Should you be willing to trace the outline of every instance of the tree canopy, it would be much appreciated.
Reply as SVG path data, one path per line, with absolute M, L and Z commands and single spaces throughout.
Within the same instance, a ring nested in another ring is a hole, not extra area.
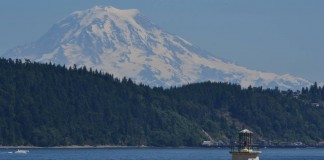
M 216 82 L 206 82 L 186 85 L 181 87 L 172 87 L 167 89 L 160 87 L 151 87 L 141 84 L 136 84 L 130 79 L 124 78 L 120 80 L 110 74 L 84 67 L 68 67 L 51 64 L 44 64 L 27 61 L 4 59 L 0 59 L 0 145 L 23 145 L 46 146 L 71 145 L 137 145 L 160 146 L 196 146 L 207 139 L 206 132 L 215 140 L 229 141 L 235 138 L 238 130 L 244 127 L 250 129 L 262 139 L 289 141 L 302 141 L 308 143 L 313 143 L 324 140 L 324 111 L 323 107 L 324 93 L 324 88 L 315 84 L 298 92 L 290 91 L 281 91 L 277 89 L 264 89 L 260 87 L 241 88 L 241 85 Z

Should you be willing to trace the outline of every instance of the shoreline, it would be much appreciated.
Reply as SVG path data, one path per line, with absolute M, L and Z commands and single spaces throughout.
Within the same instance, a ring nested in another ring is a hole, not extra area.
M 105 145 L 100 145 L 96 146 L 86 145 L 82 146 L 76 145 L 72 145 L 70 146 L 57 146 L 49 147 L 31 146 L 0 146 L 0 149 L 84 149 L 101 148 L 148 148 L 148 146 L 123 146 Z
M 227 146 L 218 147 L 214 146 L 202 146 L 190 147 L 186 146 L 172 147 L 165 147 L 147 146 L 128 146 L 110 145 L 99 145 L 95 146 L 87 145 L 79 146 L 81 145 L 60 146 L 45 147 L 35 146 L 1 146 L 0 144 L 0 149 L 103 149 L 107 148 L 106 149 L 112 148 L 111 149 L 117 148 L 115 149 L 122 148 L 165 148 L 196 148 L 223 149 L 228 149 L 231 147 Z M 262 147 L 258 147 L 258 149 L 275 148 L 324 148 L 324 146 L 266 146 Z

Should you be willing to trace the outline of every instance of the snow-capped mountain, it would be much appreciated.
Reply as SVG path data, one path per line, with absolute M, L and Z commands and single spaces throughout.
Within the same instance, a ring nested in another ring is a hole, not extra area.
M 4 56 L 8 58 L 15 58 L 28 59 L 40 62 L 49 62 L 71 66 L 75 64 L 80 67 L 84 65 L 89 68 L 98 69 L 112 74 L 117 77 L 121 78 L 125 76 L 131 78 L 136 82 L 141 82 L 153 86 L 164 86 L 179 85 L 210 80 L 211 81 L 224 81 L 234 83 L 238 83 L 245 87 L 250 85 L 255 86 L 272 87 L 277 86 L 282 89 L 292 89 L 310 85 L 310 82 L 304 79 L 292 76 L 288 74 L 280 75 L 253 70 L 227 62 L 217 58 L 180 37 L 166 32 L 139 13 L 137 9 L 122 10 L 111 7 L 103 7 L 97 6 L 87 10 L 75 12 L 57 23 L 43 36 L 38 40 L 31 44 L 9 50 Z

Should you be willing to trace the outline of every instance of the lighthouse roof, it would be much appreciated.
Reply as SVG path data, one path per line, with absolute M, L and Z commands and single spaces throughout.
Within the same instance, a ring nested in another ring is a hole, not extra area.
M 251 131 L 247 129 L 244 129 L 238 133 L 254 133 L 252 132 Z

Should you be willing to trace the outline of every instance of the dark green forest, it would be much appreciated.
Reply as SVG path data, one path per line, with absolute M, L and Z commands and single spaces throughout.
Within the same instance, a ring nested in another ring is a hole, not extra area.
M 134 83 L 130 78 L 117 79 L 113 75 L 84 67 L 68 67 L 52 64 L 44 64 L 27 61 L 0 59 L 0 145 L 7 146 L 25 145 L 42 146 L 87 145 L 121 145 L 134 146 L 138 145 L 157 146 L 199 146 L 203 140 L 208 140 L 207 133 L 215 140 L 221 140 L 225 142 L 229 142 L 237 137 L 238 130 L 245 128 L 252 130 L 258 139 L 277 141 L 301 141 L 308 144 L 313 144 L 324 140 L 324 109 L 323 105 L 324 97 L 324 88 L 315 84 L 307 88 L 303 88 L 299 91 L 281 91 L 277 89 L 264 89 L 260 87 L 243 88 L 239 85 L 235 84 L 215 82 L 205 82 L 170 88 L 154 87 Z

